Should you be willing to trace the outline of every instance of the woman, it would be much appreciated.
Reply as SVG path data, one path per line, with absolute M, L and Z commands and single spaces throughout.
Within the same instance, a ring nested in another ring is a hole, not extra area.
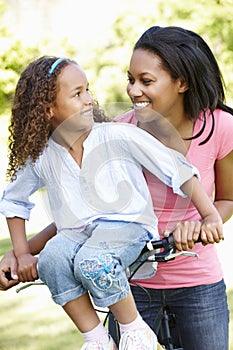
M 225 223 L 230 218 L 233 212 L 233 142 L 232 138 L 233 126 L 232 109 L 224 105 L 224 93 L 219 69 L 216 60 L 205 42 L 196 34 L 181 28 L 171 27 L 164 28 L 152 27 L 144 33 L 135 45 L 131 59 L 128 75 L 129 80 L 127 91 L 134 105 L 134 111 L 119 117 L 116 121 L 133 123 L 153 134 L 158 130 L 158 121 L 150 111 L 159 112 L 172 125 L 182 138 L 187 151 L 186 156 L 200 171 L 202 183 L 210 198 L 214 197 L 214 203 Z M 150 295 L 151 301 L 150 308 L 143 313 L 148 304 L 144 291 L 139 287 L 133 285 L 132 289 L 137 306 L 147 323 L 153 328 L 155 318 L 162 306 L 167 305 L 176 318 L 176 323 L 179 330 L 179 336 L 173 332 L 172 337 L 177 347 L 181 346 L 185 349 L 206 350 L 228 349 L 228 327 L 229 315 L 222 272 L 215 245 L 196 244 L 195 250 L 199 255 L 199 260 L 180 258 L 165 264 L 159 264 L 155 278 L 136 282 L 143 286 Z M 154 177 L 145 170 L 147 182 L 154 201 L 154 210 L 159 219 L 160 233 L 172 230 L 177 221 L 189 222 L 199 220 L 196 210 L 175 196 Z M 181 235 L 176 235 L 175 240 L 178 250 L 192 248 L 194 243 L 191 235 L 183 230 Z M 157 196 L 159 190 L 162 196 Z

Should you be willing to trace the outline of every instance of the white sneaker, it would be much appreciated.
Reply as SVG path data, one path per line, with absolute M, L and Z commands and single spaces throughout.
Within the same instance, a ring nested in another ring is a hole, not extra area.
M 81 350 L 117 350 L 115 343 L 111 337 L 109 337 L 109 342 L 104 344 L 99 342 L 88 342 L 84 344 L 81 348 Z
M 157 337 L 154 332 L 153 332 L 149 326 L 144 327 L 138 330 L 131 331 L 127 331 L 123 333 L 121 337 L 119 346 L 119 350 L 157 350 Z

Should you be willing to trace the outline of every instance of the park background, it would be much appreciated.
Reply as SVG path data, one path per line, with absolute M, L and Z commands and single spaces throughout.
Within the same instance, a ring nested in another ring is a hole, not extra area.
M 42 55 L 67 56 L 76 60 L 87 73 L 91 89 L 101 106 L 114 115 L 122 110 L 129 102 L 125 89 L 127 82 L 127 70 L 133 45 L 138 37 L 149 27 L 153 25 L 167 26 L 174 25 L 195 31 L 206 40 L 217 58 L 225 80 L 227 103 L 233 107 L 233 0 L 199 0 L 195 1 L 187 0 L 176 1 L 172 0 L 91 0 L 87 1 L 71 0 L 0 0 L 0 192 L 5 186 L 5 172 L 7 164 L 7 128 L 10 112 L 10 106 L 15 86 L 21 72 L 28 62 Z M 51 300 L 46 287 L 37 286 L 16 294 L 16 288 L 0 294 L 0 350 L 27 350 L 80 349 L 83 339 L 78 335 L 71 322 Z M 233 313 L 233 274 L 230 268 L 232 264 L 233 230 L 233 218 L 225 224 L 225 240 L 218 245 L 219 256 L 222 262 L 228 293 L 230 306 Z M 45 195 L 41 192 L 32 197 L 36 204 L 27 227 L 30 234 L 37 232 L 51 221 Z M 9 246 L 9 236 L 4 217 L 0 215 L 0 257 Z M 233 342 L 233 330 L 231 321 L 230 335 L 231 343 Z M 229 350 L 233 350 L 232 344 Z

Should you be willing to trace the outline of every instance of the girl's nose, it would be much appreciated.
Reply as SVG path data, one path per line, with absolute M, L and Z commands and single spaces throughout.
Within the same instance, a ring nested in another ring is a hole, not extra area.
M 94 104 L 94 100 L 91 94 L 87 91 L 85 101 L 85 103 L 89 105 L 93 105 Z

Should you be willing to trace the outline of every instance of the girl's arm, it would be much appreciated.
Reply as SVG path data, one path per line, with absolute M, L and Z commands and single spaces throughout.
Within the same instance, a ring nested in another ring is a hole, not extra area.
M 23 282 L 28 281 L 35 280 L 38 276 L 36 266 L 37 262 L 37 258 L 31 255 L 29 245 L 27 241 L 26 233 L 25 228 L 25 220 L 21 218 L 17 217 L 7 218 L 7 222 L 11 237 L 14 253 L 17 260 L 18 266 L 18 275 L 19 281 Z
M 181 188 L 187 195 L 189 197 L 201 216 L 202 218 L 202 222 L 187 222 L 179 223 L 176 227 L 173 234 L 174 234 L 175 243 L 178 250 L 186 250 L 189 248 L 193 248 L 194 242 L 198 240 L 199 234 L 201 239 L 204 244 L 218 242 L 223 238 L 223 224 L 222 219 L 216 208 L 211 201 L 197 178 L 193 176 L 193 178 L 187 181 L 183 184 Z

